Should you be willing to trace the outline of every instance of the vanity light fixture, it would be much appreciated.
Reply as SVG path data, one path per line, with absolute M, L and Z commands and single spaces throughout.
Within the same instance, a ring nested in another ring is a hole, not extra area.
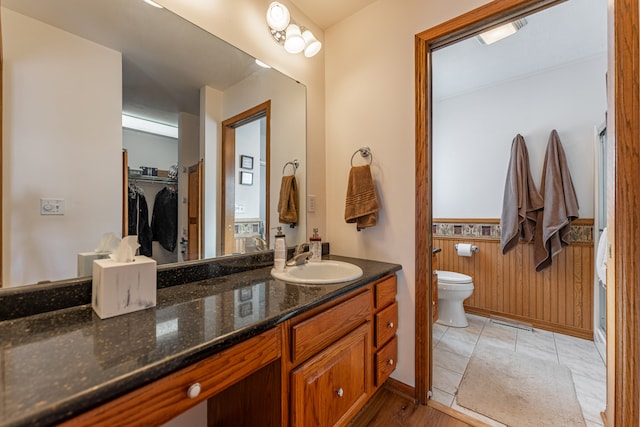
M 478 35 L 477 37 L 480 42 L 485 45 L 489 45 L 505 38 L 514 34 L 528 23 L 525 18 L 522 18 L 497 27 L 491 29 Z
M 152 0 L 142 0 L 146 3 L 154 7 L 158 8 L 162 8 L 164 7 L 157 3 Z
M 293 22 L 288 8 L 281 3 L 277 2 L 272 2 L 267 9 L 266 20 L 271 32 L 271 34 L 275 41 L 283 45 L 285 50 L 290 53 L 295 54 L 303 52 L 306 57 L 311 57 L 317 54 L 321 49 L 322 44 L 316 38 L 310 30 Z

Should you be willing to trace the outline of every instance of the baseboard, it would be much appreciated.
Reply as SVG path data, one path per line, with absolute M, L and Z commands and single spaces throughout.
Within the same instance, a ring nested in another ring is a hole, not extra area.
M 416 396 L 415 387 L 410 386 L 402 382 L 397 380 L 390 377 L 385 382 L 383 386 L 390 391 L 396 394 L 398 394 L 413 400 L 416 400 Z
M 484 309 L 465 305 L 464 308 L 467 313 L 489 318 L 491 314 L 493 315 L 531 324 L 534 328 L 559 333 L 593 341 L 594 339 L 594 335 L 593 330 L 587 330 L 553 323 L 530 318 L 497 311 Z

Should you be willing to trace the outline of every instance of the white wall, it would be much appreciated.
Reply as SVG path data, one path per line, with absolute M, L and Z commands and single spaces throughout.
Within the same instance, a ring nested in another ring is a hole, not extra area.
M 206 190 L 203 194 L 203 219 L 202 223 L 204 240 L 203 245 L 203 258 L 215 257 L 218 252 L 217 235 L 220 227 L 219 222 L 220 187 L 219 187 L 221 172 L 218 166 L 221 153 L 221 138 L 222 132 L 221 125 L 223 118 L 222 104 L 223 100 L 223 93 L 207 86 L 200 89 L 200 155 L 204 160 L 203 182 Z
M 533 179 L 539 190 L 544 157 L 550 131 L 556 128 L 565 151 L 580 207 L 580 218 L 594 218 L 593 155 L 594 129 L 605 121 L 606 99 L 605 77 L 606 69 L 606 53 L 602 55 L 513 81 L 443 100 L 434 100 L 433 117 L 433 218 L 500 218 L 503 194 L 512 140 L 518 132 L 526 141 Z M 434 67 L 438 66 L 437 57 L 434 57 Z
M 236 178 L 235 195 L 235 219 L 251 219 L 260 218 L 261 194 L 261 190 L 262 184 L 260 170 L 261 144 L 261 123 L 266 119 L 262 119 L 251 122 L 236 128 L 236 156 L 235 160 L 236 164 L 235 168 L 238 173 L 247 172 L 252 174 L 252 185 L 241 184 L 239 177 Z M 241 169 L 240 155 L 249 156 L 253 158 L 253 169 Z
M 124 149 L 128 150 L 128 160 L 130 169 L 138 169 L 142 166 L 154 167 L 163 170 L 169 170 L 171 166 L 178 164 L 179 152 L 178 139 L 124 128 L 122 130 L 123 135 L 122 140 Z
M 4 71 L 3 116 L 3 199 L 5 216 L 3 227 L 3 265 L 11 267 L 3 270 L 3 285 L 12 286 L 33 283 L 43 280 L 59 280 L 77 276 L 76 253 L 95 250 L 103 232 L 121 233 L 122 184 L 120 179 L 104 179 L 121 170 L 122 148 L 121 109 L 121 54 L 3 8 L 2 17 Z M 64 198 L 66 214 L 62 216 L 40 216 L 39 205 L 42 197 Z M 44 67 L 48 70 L 45 77 L 41 72 Z
M 326 80 L 326 148 L 327 158 L 326 177 L 327 199 L 327 238 L 334 253 L 398 263 L 404 267 L 398 276 L 399 326 L 399 357 L 397 369 L 392 376 L 408 385 L 414 385 L 415 345 L 415 293 L 415 231 L 414 227 L 415 197 L 414 185 L 415 181 L 414 50 L 414 35 L 439 23 L 486 3 L 480 0 L 470 0 L 451 2 L 429 2 L 422 0 L 380 0 L 325 31 Z M 344 200 L 351 155 L 361 146 L 370 146 L 373 153 L 373 173 L 382 207 L 377 226 L 357 233 L 354 226 L 344 222 Z

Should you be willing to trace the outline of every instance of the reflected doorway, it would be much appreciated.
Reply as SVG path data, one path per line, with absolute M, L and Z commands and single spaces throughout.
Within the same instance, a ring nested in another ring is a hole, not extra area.
M 221 246 L 220 250 L 221 254 L 247 253 L 268 249 L 269 211 L 269 170 L 270 136 L 270 100 L 223 122 L 222 149 L 222 215 Z

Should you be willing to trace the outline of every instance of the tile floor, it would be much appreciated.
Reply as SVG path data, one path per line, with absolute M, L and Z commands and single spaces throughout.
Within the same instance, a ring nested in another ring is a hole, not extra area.
M 516 352 L 553 361 L 566 366 L 571 369 L 578 399 L 582 408 L 587 427 L 603 426 L 600 412 L 606 408 L 606 367 L 595 346 L 594 342 L 569 336 L 536 329 L 528 331 L 490 322 L 488 318 L 467 314 L 469 321 L 468 328 L 455 328 L 437 324 L 433 324 L 433 399 L 437 401 L 481 420 L 492 426 L 504 425 L 457 405 L 455 397 L 457 390 L 474 349 L 487 344 L 510 349 Z

